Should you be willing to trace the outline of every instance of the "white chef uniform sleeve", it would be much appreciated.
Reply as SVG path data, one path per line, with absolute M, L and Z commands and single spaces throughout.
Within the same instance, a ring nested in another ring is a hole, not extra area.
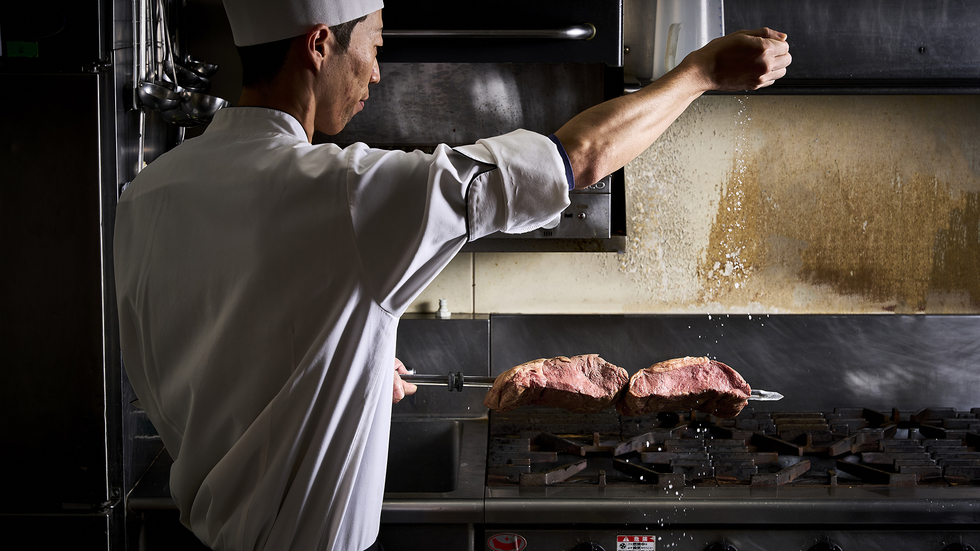
M 348 183 L 355 239 L 367 277 L 380 305 L 394 315 L 400 315 L 428 283 L 439 273 L 466 242 L 495 232 L 520 233 L 533 230 L 556 218 L 569 204 L 565 166 L 556 146 L 548 137 L 532 132 L 519 130 L 502 136 L 480 140 L 477 144 L 454 148 L 439 146 L 431 155 L 351 147 L 349 151 L 350 179 Z

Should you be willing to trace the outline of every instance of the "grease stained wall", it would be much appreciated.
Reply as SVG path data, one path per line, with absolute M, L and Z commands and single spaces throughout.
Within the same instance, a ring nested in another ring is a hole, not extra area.
M 456 288 L 473 302 L 455 307 L 455 311 L 531 313 L 706 312 L 842 313 L 877 312 L 980 313 L 980 98 L 972 96 L 716 96 L 698 99 L 656 143 L 626 168 L 629 245 L 624 254 L 467 254 L 457 260 L 473 270 L 455 270 L 457 281 L 441 280 L 440 291 Z M 424 294 L 413 308 L 421 312 L 437 298 Z

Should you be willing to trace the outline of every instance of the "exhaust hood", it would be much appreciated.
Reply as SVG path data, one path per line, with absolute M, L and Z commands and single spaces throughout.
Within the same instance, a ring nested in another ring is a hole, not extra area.
M 807 0 L 790 2 L 785 0 L 724 0 L 725 32 L 766 26 L 788 33 L 793 59 L 788 74 L 772 86 L 754 93 L 765 94 L 980 94 L 980 0 Z M 649 23 L 655 16 L 656 0 L 626 0 L 624 42 L 629 49 L 625 59 L 626 73 L 635 75 L 633 86 L 644 83 L 643 69 L 653 51 L 653 36 L 646 37 L 638 26 L 654 29 Z

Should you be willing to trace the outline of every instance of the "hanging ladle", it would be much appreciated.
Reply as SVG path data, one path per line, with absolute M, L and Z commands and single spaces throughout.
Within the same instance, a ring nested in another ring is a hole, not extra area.
M 206 77 L 212 77 L 218 70 L 219 66 L 215 64 L 206 62 L 198 59 L 190 55 L 185 55 L 184 58 L 183 63 L 187 68 Z
M 147 108 L 157 110 L 163 111 L 172 109 L 178 106 L 182 99 L 180 94 L 163 83 L 147 81 L 142 81 L 137 92 L 140 103 Z

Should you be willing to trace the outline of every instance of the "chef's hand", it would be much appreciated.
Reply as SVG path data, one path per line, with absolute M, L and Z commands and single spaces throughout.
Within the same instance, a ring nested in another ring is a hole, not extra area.
M 395 404 L 399 402 L 405 397 L 413 394 L 417 391 L 417 386 L 411 383 L 406 382 L 402 380 L 399 374 L 409 374 L 409 372 L 401 361 L 396 358 L 395 361 L 395 368 L 392 403 Z
M 768 86 L 786 74 L 786 68 L 792 61 L 786 34 L 765 27 L 757 30 L 741 30 L 713 40 L 701 49 L 691 53 L 683 60 L 682 64 L 690 64 L 698 68 L 702 74 L 707 89 L 728 91 L 753 90 Z

